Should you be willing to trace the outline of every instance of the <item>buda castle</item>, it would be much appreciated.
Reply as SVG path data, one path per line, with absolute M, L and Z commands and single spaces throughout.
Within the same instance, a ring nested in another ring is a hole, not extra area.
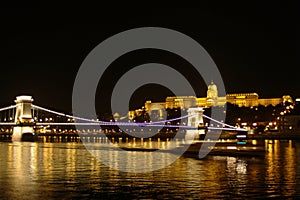
M 209 108 L 215 106 L 223 106 L 227 103 L 230 103 L 239 107 L 246 107 L 265 106 L 265 107 L 270 105 L 275 106 L 282 103 L 287 102 L 293 102 L 291 96 L 285 95 L 280 98 L 259 98 L 259 95 L 256 93 L 244 93 L 228 94 L 225 96 L 218 96 L 218 89 L 216 85 L 212 82 L 208 87 L 207 92 L 207 96 L 198 98 L 194 96 L 172 96 L 166 98 L 165 102 L 153 102 L 149 100 L 145 102 L 144 109 L 149 113 L 156 110 L 162 114 L 164 109 L 186 109 L 197 106 L 200 107 Z M 129 113 L 130 117 L 135 116 L 140 110 L 130 111 Z

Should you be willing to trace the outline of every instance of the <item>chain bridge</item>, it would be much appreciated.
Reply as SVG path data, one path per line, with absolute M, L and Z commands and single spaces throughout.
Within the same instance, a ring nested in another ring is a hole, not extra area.
M 167 129 L 185 130 L 185 140 L 201 139 L 201 135 L 205 135 L 210 130 L 218 130 L 220 131 L 225 130 L 242 132 L 246 132 L 245 129 L 236 127 L 214 119 L 204 114 L 204 108 L 198 107 L 189 108 L 187 115 L 165 120 L 151 122 L 125 122 L 109 120 L 111 121 L 102 121 L 98 119 L 89 119 L 84 117 L 71 115 L 56 111 L 33 104 L 33 96 L 23 95 L 16 97 L 15 104 L 1 108 L 0 107 L 1 121 L 0 123 L 1 133 L 10 133 L 12 141 L 21 141 L 24 135 L 30 133 L 35 134 L 39 130 L 44 130 L 45 133 L 48 127 L 56 127 L 52 133 L 53 134 L 57 134 L 61 133 L 61 127 L 72 126 L 83 127 L 83 130 L 71 130 L 75 132 L 87 133 L 93 130 L 85 130 L 84 127 L 92 127 L 103 132 L 102 126 L 108 127 L 113 126 L 123 127 L 124 131 L 129 131 L 126 127 L 131 128 L 130 131 L 135 131 L 135 127 L 144 129 L 144 128 L 153 129 L 157 128 L 157 130 L 163 128 Z M 52 117 L 42 119 L 38 114 L 42 112 L 51 114 Z M 217 124 L 217 126 L 209 126 L 204 123 L 204 118 Z M 187 123 L 178 123 L 176 124 L 172 123 L 183 119 L 187 119 Z M 61 118 L 66 118 L 68 121 L 61 120 Z

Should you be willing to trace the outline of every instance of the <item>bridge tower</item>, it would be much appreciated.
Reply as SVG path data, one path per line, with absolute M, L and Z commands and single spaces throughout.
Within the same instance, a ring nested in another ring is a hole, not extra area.
M 195 129 L 186 131 L 185 140 L 198 140 L 204 136 L 206 132 L 203 119 L 203 115 L 204 109 L 201 107 L 194 107 L 188 109 L 188 116 L 189 114 L 188 121 L 188 126 L 191 126 L 197 128 Z
M 29 133 L 27 132 L 33 133 L 33 126 L 34 122 L 31 110 L 32 106 L 33 99 L 31 96 L 23 95 L 21 96 L 17 96 L 15 101 L 16 105 L 15 120 L 16 126 L 14 126 L 13 131 L 12 140 L 15 141 L 20 141 L 22 137 L 23 133 Z

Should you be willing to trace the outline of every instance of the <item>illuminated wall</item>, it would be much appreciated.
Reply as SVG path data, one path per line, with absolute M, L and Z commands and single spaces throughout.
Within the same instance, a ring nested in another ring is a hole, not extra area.
M 268 106 L 270 105 L 275 106 L 283 102 L 283 98 L 269 98 L 267 99 L 258 99 L 258 103 L 259 105 Z
M 194 96 L 180 96 L 176 97 L 167 97 L 166 100 L 166 108 L 172 109 L 175 108 L 186 109 L 197 106 L 197 98 Z
M 241 107 L 243 106 L 248 107 L 258 106 L 258 94 L 256 93 L 240 93 L 236 94 L 227 94 L 226 96 L 226 100 L 227 102 L 238 106 Z
M 242 93 L 228 94 L 223 97 L 218 97 L 218 90 L 216 85 L 212 82 L 208 87 L 207 92 L 207 96 L 198 98 L 194 96 L 187 96 L 167 97 L 165 102 L 156 102 L 146 101 L 145 106 L 146 111 L 149 112 L 152 110 L 175 109 L 175 108 L 186 109 L 197 106 L 207 108 L 215 106 L 223 106 L 227 103 L 232 103 L 230 104 L 236 105 L 240 107 L 255 107 L 260 105 L 264 106 L 268 106 L 270 105 L 275 106 L 282 103 L 288 102 L 292 103 L 293 101 L 289 95 L 285 95 L 281 98 L 269 98 L 259 99 L 259 95 L 256 93 Z

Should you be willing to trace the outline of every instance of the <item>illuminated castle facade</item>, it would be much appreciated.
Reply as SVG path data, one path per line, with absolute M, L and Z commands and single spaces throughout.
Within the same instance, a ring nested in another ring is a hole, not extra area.
M 215 106 L 223 106 L 227 103 L 230 103 L 239 107 L 244 107 L 267 106 L 271 105 L 275 106 L 284 102 L 293 102 L 292 98 L 288 95 L 284 95 L 283 97 L 279 98 L 259 98 L 258 93 L 247 93 L 227 94 L 226 96 L 218 97 L 218 91 L 217 86 L 212 82 L 208 87 L 207 92 L 207 96 L 198 98 L 194 96 L 181 96 L 167 97 L 165 102 L 158 102 L 146 101 L 144 108 L 148 113 L 152 113 L 154 111 L 158 112 L 161 117 L 165 109 L 187 109 L 191 107 L 195 107 L 195 106 L 207 108 Z M 130 111 L 129 115 L 134 116 L 138 110 L 136 111 Z

